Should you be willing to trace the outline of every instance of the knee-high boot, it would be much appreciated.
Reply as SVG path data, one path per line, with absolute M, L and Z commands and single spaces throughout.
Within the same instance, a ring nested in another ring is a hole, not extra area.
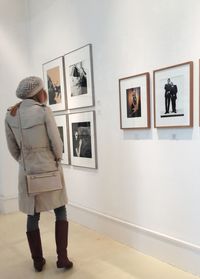
M 55 226 L 55 236 L 57 252 L 58 259 L 57 262 L 57 267 L 60 268 L 64 268 L 69 269 L 73 267 L 73 263 L 69 260 L 67 255 L 68 237 L 68 222 L 65 220 L 57 220 Z
M 40 233 L 39 229 L 36 230 L 27 232 L 27 237 L 31 254 L 33 261 L 34 267 L 36 271 L 41 272 L 46 262 L 44 258 L 43 257 L 42 247 L 41 242 Z

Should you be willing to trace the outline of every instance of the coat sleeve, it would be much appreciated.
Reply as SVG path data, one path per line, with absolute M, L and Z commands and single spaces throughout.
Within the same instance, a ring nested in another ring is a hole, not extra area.
M 5 128 L 7 143 L 9 151 L 13 158 L 17 161 L 19 160 L 20 154 L 20 149 L 18 145 L 14 135 L 7 121 L 5 119 Z
M 57 161 L 61 160 L 62 157 L 63 145 L 58 129 L 55 121 L 54 116 L 50 108 L 49 107 L 45 107 L 45 123 L 47 130 L 47 132 L 49 139 L 52 151 L 53 151 L 55 158 L 56 162 Z

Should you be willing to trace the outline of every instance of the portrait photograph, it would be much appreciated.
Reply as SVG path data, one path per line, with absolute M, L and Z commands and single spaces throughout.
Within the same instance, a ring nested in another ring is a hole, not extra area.
M 67 93 L 68 109 L 72 109 L 92 106 L 94 103 L 94 95 L 92 67 L 92 48 L 90 44 L 73 51 L 69 53 L 64 56 L 65 66 L 65 76 L 67 88 Z
M 70 146 L 71 164 L 75 166 L 79 166 L 91 168 L 96 168 L 96 147 L 95 126 L 94 111 L 89 111 L 91 112 L 83 112 L 79 113 L 69 114 L 69 126 L 70 142 Z
M 121 129 L 129 129 L 150 128 L 150 107 L 149 84 L 149 73 L 139 74 L 140 75 L 131 76 L 119 79 L 119 88 L 120 110 L 120 125 Z
M 80 122 L 76 123 L 72 123 L 73 144 L 73 156 L 75 157 L 92 158 L 92 154 L 91 137 L 91 131 L 90 122 Z
M 154 127 L 189 127 L 193 125 L 193 66 L 192 62 L 188 62 L 182 64 L 176 65 L 169 67 L 160 69 L 154 71 Z
M 66 102 L 64 78 L 64 70 L 63 57 L 60 57 L 55 59 L 44 64 L 43 65 L 43 73 L 45 88 L 47 92 L 48 100 L 48 104 L 54 112 L 55 111 L 66 110 Z
M 141 117 L 141 97 L 140 92 L 141 88 L 139 87 L 135 87 L 137 88 L 129 88 L 126 90 L 127 96 L 127 116 L 128 118 L 137 117 Z
M 67 164 L 67 166 L 70 162 L 69 157 L 69 138 L 68 140 L 69 135 L 68 130 L 68 126 L 67 115 L 57 115 L 56 114 L 55 119 L 60 135 L 61 139 L 63 143 L 63 152 L 62 157 L 61 164 Z

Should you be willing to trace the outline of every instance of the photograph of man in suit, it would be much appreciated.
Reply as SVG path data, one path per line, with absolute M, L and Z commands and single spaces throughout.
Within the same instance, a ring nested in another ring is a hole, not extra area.
M 165 90 L 165 114 L 168 114 L 169 112 L 170 106 L 170 102 L 172 106 L 172 113 L 176 113 L 177 112 L 176 109 L 177 91 L 178 93 L 177 85 L 173 84 L 173 83 L 170 78 L 168 78 L 164 88 Z
M 177 91 L 177 86 L 172 83 L 174 82 L 171 82 L 171 87 L 170 94 L 172 105 L 172 112 L 176 113 L 176 107 L 177 93 L 178 89 Z
M 164 94 L 165 98 L 165 114 L 168 114 L 169 112 L 170 105 L 171 93 L 170 94 L 171 90 L 171 82 L 170 78 L 168 78 L 164 88 L 165 90 L 165 96 Z

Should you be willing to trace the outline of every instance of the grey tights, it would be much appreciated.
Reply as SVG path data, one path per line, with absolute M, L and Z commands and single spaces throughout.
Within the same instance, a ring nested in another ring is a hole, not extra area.
M 32 231 L 39 229 L 39 223 L 40 217 L 40 213 L 36 213 L 33 215 L 28 215 L 27 218 L 27 232 Z M 61 220 L 67 220 L 67 215 L 66 208 L 65 206 L 61 206 L 61 207 L 54 209 L 55 217 L 56 217 L 56 221 Z

